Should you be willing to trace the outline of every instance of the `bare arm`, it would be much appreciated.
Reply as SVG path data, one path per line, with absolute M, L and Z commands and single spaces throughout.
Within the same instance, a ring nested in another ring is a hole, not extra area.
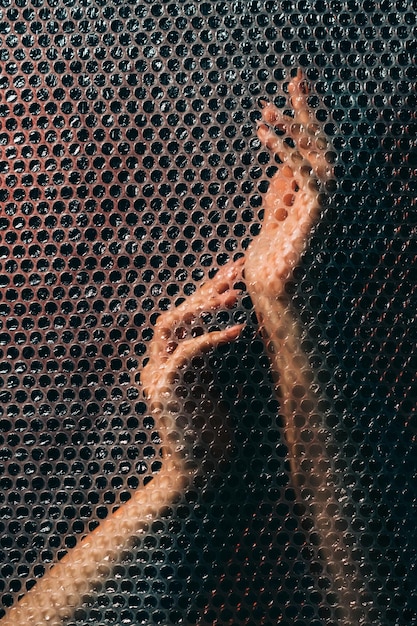
M 356 605 L 357 583 L 361 577 L 344 542 L 343 533 L 336 531 L 333 523 L 343 505 L 326 471 L 333 465 L 326 452 L 325 441 L 327 434 L 320 423 L 317 392 L 312 387 L 312 378 L 307 357 L 302 350 L 297 320 L 285 290 L 285 286 L 305 247 L 312 227 L 319 217 L 320 203 L 320 180 L 332 179 L 332 169 L 327 160 L 329 146 L 312 111 L 308 108 L 308 93 L 301 72 L 288 85 L 294 117 L 285 116 L 270 103 L 263 108 L 263 121 L 258 130 L 259 137 L 282 161 L 263 200 L 264 221 L 260 235 L 251 242 L 246 258 L 245 269 L 246 286 L 251 296 L 273 372 L 285 424 L 284 429 L 287 444 L 293 484 L 314 522 L 316 544 L 311 546 L 331 583 L 331 589 L 337 601 L 341 625 L 352 626 L 358 623 L 357 612 L 365 609 Z
M 129 546 L 131 537 L 141 532 L 183 493 L 193 476 L 182 451 L 181 430 L 175 426 L 175 412 L 170 405 L 175 374 L 195 354 L 220 343 L 234 340 L 240 333 L 241 325 L 186 340 L 181 338 L 181 327 L 206 310 L 233 305 L 238 295 L 233 283 L 239 281 L 244 266 L 245 278 L 273 369 L 279 381 L 282 409 L 286 419 L 285 429 L 294 481 L 304 472 L 302 464 L 304 454 L 297 420 L 308 422 L 310 414 L 316 405 L 316 399 L 306 380 L 307 360 L 300 347 L 297 324 L 285 296 L 285 285 L 300 258 L 312 226 L 319 216 L 318 178 L 329 178 L 332 174 L 326 159 L 327 144 L 307 105 L 307 96 L 301 73 L 288 85 L 295 117 L 284 117 L 272 104 L 266 104 L 263 110 L 263 122 L 258 129 L 259 139 L 279 157 L 282 163 L 272 180 L 263 202 L 265 214 L 261 232 L 249 248 L 246 259 L 226 266 L 210 281 L 178 307 L 160 316 L 149 351 L 149 361 L 141 375 L 142 384 L 162 440 L 162 469 L 147 485 L 132 494 L 132 498 L 50 569 L 31 591 L 13 607 L 1 622 L 1 626 L 59 626 L 64 618 L 70 616 L 94 583 L 108 575 L 121 550 Z M 322 512 L 320 490 L 313 489 L 313 505 L 317 528 L 325 526 L 328 520 Z M 296 146 L 285 143 L 285 137 L 290 137 Z M 277 137 L 274 128 L 285 133 L 283 137 Z
M 331 167 L 327 162 L 328 144 L 307 103 L 308 94 L 303 75 L 299 72 L 288 86 L 295 117 L 286 116 L 272 104 L 265 104 L 263 111 L 263 120 L 258 129 L 258 136 L 267 147 L 278 156 L 281 162 L 263 199 L 264 219 L 261 232 L 251 243 L 246 257 L 245 270 L 246 287 L 251 297 L 272 366 L 277 375 L 282 396 L 282 408 L 286 416 L 286 434 L 294 473 L 297 467 L 295 459 L 299 456 L 294 447 L 298 438 L 294 429 L 294 390 L 296 386 L 304 388 L 305 398 L 312 394 L 304 375 L 309 369 L 307 360 L 300 346 L 298 327 L 285 287 L 305 248 L 310 233 L 319 216 L 319 179 L 329 179 L 333 176 Z
M 237 338 L 242 329 L 241 325 L 187 339 L 181 341 L 179 329 L 189 323 L 203 312 L 233 305 L 239 293 L 232 285 L 241 278 L 243 260 L 223 267 L 211 281 L 201 287 L 180 306 L 161 315 L 157 322 L 154 337 L 149 349 L 149 361 L 140 376 L 146 397 L 162 442 L 162 467 L 149 483 L 132 493 L 132 497 L 66 554 L 60 561 L 53 565 L 27 594 L 12 607 L 0 622 L 2 626 L 60 626 L 65 618 L 69 618 L 95 584 L 109 576 L 122 551 L 130 546 L 132 538 L 148 531 L 152 521 L 160 517 L 166 507 L 172 506 L 182 495 L 194 477 L 193 465 L 187 462 L 186 447 L 183 442 L 181 428 L 176 425 L 177 412 L 173 406 L 175 375 L 193 356 L 221 343 L 229 342 Z

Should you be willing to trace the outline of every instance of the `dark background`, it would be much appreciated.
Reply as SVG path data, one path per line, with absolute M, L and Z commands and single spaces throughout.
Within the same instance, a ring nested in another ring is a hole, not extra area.
M 285 86 L 294 70 L 301 66 L 311 86 L 313 106 L 335 148 L 335 181 L 290 290 L 303 327 L 303 344 L 321 391 L 322 424 L 343 514 L 334 523 L 355 563 L 355 625 L 408 626 L 417 622 L 416 581 L 416 297 L 416 6 L 414 2 L 337 1 L 331 2 L 155 2 L 139 0 L 0 0 L 0 593 L 5 608 L 58 556 L 129 496 L 159 466 L 158 435 L 137 383 L 157 314 L 178 303 L 228 261 L 240 256 L 259 229 L 261 194 L 275 165 L 255 137 L 261 97 L 285 106 Z M 279 409 L 247 296 L 236 307 L 204 319 L 206 330 L 244 319 L 249 323 L 239 342 L 202 357 L 184 377 L 198 403 L 187 419 L 197 442 L 192 450 L 202 465 L 194 487 L 116 566 L 113 577 L 91 594 L 71 624 L 154 624 L 348 626 L 326 572 L 326 559 L 315 551 L 314 529 L 305 504 L 292 488 Z

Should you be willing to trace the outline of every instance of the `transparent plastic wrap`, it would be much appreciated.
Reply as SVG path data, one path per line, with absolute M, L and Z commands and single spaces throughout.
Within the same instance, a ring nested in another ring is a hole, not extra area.
M 254 626 L 408 626 L 416 622 L 416 292 L 416 5 L 408 2 L 164 2 L 84 0 L 0 0 L 0 554 L 1 626 L 184 624 Z

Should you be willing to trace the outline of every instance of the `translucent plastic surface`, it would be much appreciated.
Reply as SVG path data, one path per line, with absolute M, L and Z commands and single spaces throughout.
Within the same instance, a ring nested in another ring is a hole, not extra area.
M 416 2 L 320 1 L 159 2 L 139 0 L 0 0 L 0 591 L 5 612 L 46 570 L 161 470 L 161 437 L 139 383 L 159 315 L 179 305 L 222 267 L 244 255 L 263 220 L 262 197 L 278 164 L 256 135 L 262 99 L 288 110 L 288 81 L 300 67 L 310 86 L 309 105 L 335 151 L 334 183 L 324 185 L 321 215 L 311 232 L 303 256 L 284 287 L 300 330 L 300 344 L 309 367 L 309 382 L 317 395 L 317 409 L 310 423 L 296 422 L 300 468 L 293 477 L 283 408 L 249 297 L 242 283 L 237 301 L 205 313 L 176 331 L 178 341 L 245 323 L 239 338 L 195 357 L 179 373 L 175 388 L 178 436 L 195 476 L 120 556 L 65 622 L 72 625 L 161 624 L 260 626 L 409 626 L 417 621 L 416 315 L 417 11 Z

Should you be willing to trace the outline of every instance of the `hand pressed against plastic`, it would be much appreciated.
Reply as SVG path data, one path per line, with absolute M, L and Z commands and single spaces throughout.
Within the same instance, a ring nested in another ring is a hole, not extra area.
M 234 306 L 240 292 L 236 285 L 244 276 L 270 357 L 273 369 L 278 372 L 287 424 L 287 439 L 291 456 L 295 458 L 296 432 L 290 423 L 294 412 L 293 388 L 303 383 L 304 360 L 301 352 L 295 323 L 282 298 L 285 284 L 299 260 L 311 228 L 318 215 L 319 201 L 317 179 L 332 176 L 326 160 L 327 143 L 308 106 L 306 88 L 300 72 L 288 86 L 294 117 L 284 115 L 271 104 L 265 104 L 262 111 L 263 121 L 258 128 L 258 137 L 282 162 L 273 178 L 263 200 L 264 219 L 261 231 L 250 246 L 246 258 L 224 266 L 214 277 L 176 308 L 161 314 L 157 321 L 148 354 L 150 359 L 141 374 L 141 382 L 162 441 L 162 467 L 152 480 L 132 494 L 132 498 L 104 521 L 61 560 L 45 573 L 44 577 L 1 619 L 1 626 L 58 626 L 73 613 L 92 586 L 110 574 L 112 565 L 122 550 L 128 548 L 132 537 L 147 530 L 154 519 L 181 497 L 192 479 L 194 470 L 188 467 L 181 449 L 181 437 L 171 405 L 175 375 L 196 354 L 222 343 L 235 340 L 241 332 L 242 325 L 191 337 L 187 331 L 196 319 L 205 312 Z

